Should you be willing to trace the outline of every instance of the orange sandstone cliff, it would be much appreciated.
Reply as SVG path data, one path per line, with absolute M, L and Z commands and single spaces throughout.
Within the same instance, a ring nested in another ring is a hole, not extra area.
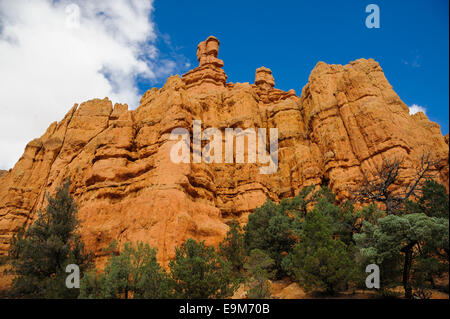
M 449 154 L 448 137 L 442 136 L 439 126 L 420 112 L 410 117 L 408 108 L 392 89 L 379 64 L 373 60 L 360 59 L 344 66 L 319 62 L 314 68 L 299 97 L 293 90 L 286 92 L 275 88 L 275 81 L 270 69 L 263 67 L 256 70 L 255 83 L 228 83 L 223 61 L 218 59 L 219 41 L 213 36 L 198 45 L 197 57 L 200 65 L 182 76 L 171 76 L 162 89 L 153 88 L 145 92 L 137 110 L 128 110 L 127 105 L 117 104 L 113 106 L 109 98 L 92 100 L 74 106 L 60 122 L 52 123 L 43 136 L 30 142 L 15 167 L 8 172 L 0 172 L 0 255 L 7 254 L 9 238 L 20 226 L 33 220 L 38 210 L 45 207 L 46 193 L 52 194 L 67 177 L 72 181 L 71 190 L 78 204 L 82 235 L 87 245 L 101 259 L 101 250 L 115 239 L 121 244 L 127 241 L 145 241 L 158 248 L 158 258 L 165 263 L 174 256 L 174 247 L 191 237 L 215 246 L 228 230 L 227 222 L 233 218 L 245 223 L 250 212 L 270 198 L 275 201 L 296 195 L 303 186 L 327 184 L 341 199 L 348 198 L 361 181 L 363 175 L 372 173 L 384 158 L 405 158 L 400 180 L 406 183 L 413 173 L 419 157 L 425 152 L 430 152 L 441 162 L 433 173 L 437 179 L 448 187 L 449 177 L 448 160 Z M 202 120 L 202 128 L 279 128 L 279 170 L 273 175 L 259 175 L 259 164 L 174 164 L 170 159 L 170 149 L 176 142 L 169 139 L 172 129 L 182 127 L 192 131 L 193 120 Z

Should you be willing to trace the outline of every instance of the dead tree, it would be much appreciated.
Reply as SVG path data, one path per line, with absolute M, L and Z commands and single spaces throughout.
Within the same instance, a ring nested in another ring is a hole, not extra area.
M 400 185 L 399 180 L 399 174 L 404 162 L 404 159 L 383 160 L 382 165 L 377 168 L 373 177 L 369 179 L 368 174 L 364 174 L 362 183 L 360 189 L 356 195 L 356 200 L 365 203 L 373 203 L 377 202 L 383 204 L 387 214 L 395 214 L 402 207 L 406 200 L 417 198 L 419 192 L 424 181 L 432 177 L 431 172 L 439 162 L 432 160 L 430 153 L 423 153 L 419 160 L 414 177 L 408 181 L 407 185 Z

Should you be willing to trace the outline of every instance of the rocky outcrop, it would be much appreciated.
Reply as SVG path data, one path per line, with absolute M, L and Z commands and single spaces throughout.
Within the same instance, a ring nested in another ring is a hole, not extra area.
M 303 88 L 301 102 L 304 125 L 311 128 L 311 139 L 319 148 L 323 156 L 322 168 L 334 191 L 344 197 L 349 195 L 347 191 L 357 186 L 363 172 L 370 173 L 381 164 L 382 159 L 388 157 L 403 158 L 405 162 L 403 173 L 405 181 L 415 172 L 414 168 L 422 154 L 431 153 L 435 159 L 441 160 L 435 175 L 448 187 L 448 148 L 437 124 L 429 121 L 425 114 L 420 113 L 410 116 L 407 107 L 392 89 L 378 63 L 372 60 L 361 59 L 344 66 L 318 63 L 312 72 L 307 85 Z
M 8 172 L 5 170 L 0 170 L 0 178 Z
M 274 76 L 273 78 L 272 72 L 269 68 L 261 67 L 256 70 L 255 79 L 255 85 L 262 90 L 264 90 L 268 91 L 273 89 L 275 85 Z
M 225 87 L 227 79 L 227 76 L 223 70 L 224 62 L 216 57 L 218 56 L 220 41 L 211 35 L 207 40 L 200 43 L 197 50 L 197 58 L 199 62 L 199 67 L 195 68 L 184 75 L 183 78 L 186 90 L 190 90 L 192 92 L 194 88 L 197 93 L 210 91 Z
M 88 247 L 96 252 L 98 260 L 102 260 L 102 249 L 115 239 L 121 244 L 127 241 L 145 241 L 158 248 L 158 258 L 165 263 L 174 256 L 174 247 L 191 237 L 216 246 L 228 229 L 227 222 L 234 218 L 245 224 L 249 213 L 269 199 L 276 201 L 295 195 L 306 185 L 327 185 L 342 199 L 349 197 L 358 186 L 364 174 L 371 174 L 384 158 L 401 157 L 405 159 L 401 172 L 402 182 L 407 184 L 422 153 L 429 151 L 441 162 L 434 172 L 436 179 L 448 186 L 448 145 L 437 124 L 429 121 L 423 112 L 410 116 L 407 107 L 392 89 L 378 63 L 372 60 L 361 59 L 344 66 L 317 63 L 299 98 L 293 89 L 287 92 L 275 88 L 275 79 L 267 67 L 256 70 L 255 83 L 227 83 L 222 61 L 218 59 L 219 41 L 212 36 L 198 46 L 197 56 L 200 66 L 182 76 L 171 76 L 162 89 L 152 88 L 144 94 L 137 110 L 129 110 L 127 105 L 113 104 L 107 98 L 88 101 L 74 106 L 60 122 L 51 124 L 43 136 L 30 142 L 15 167 L 0 179 L 0 254 L 6 254 L 10 237 L 20 226 L 33 220 L 38 210 L 45 207 L 46 193 L 51 193 L 67 178 L 72 179 L 71 190 L 78 204 L 82 235 Z M 276 174 L 264 175 L 259 173 L 259 164 L 233 163 L 172 163 L 169 152 L 176 141 L 169 139 L 173 128 L 185 128 L 192 134 L 193 120 L 202 120 L 202 128 L 278 128 L 279 146 L 279 166 Z

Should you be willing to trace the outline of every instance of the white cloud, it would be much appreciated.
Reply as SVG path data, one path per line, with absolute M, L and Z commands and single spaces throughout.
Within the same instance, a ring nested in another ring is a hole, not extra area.
M 426 108 L 422 106 L 416 104 L 412 104 L 414 105 L 409 106 L 409 111 L 410 115 L 417 114 L 415 113 L 422 112 L 426 114 Z
M 22 154 L 25 146 L 32 139 L 42 135 L 51 122 L 62 119 L 74 103 L 78 103 L 94 98 L 102 98 L 108 96 L 113 102 L 126 103 L 132 108 L 137 107 L 139 99 L 136 77 L 153 81 L 173 72 L 176 67 L 176 62 L 166 59 L 158 61 L 158 50 L 155 44 L 157 36 L 151 17 L 153 9 L 153 1 L 133 0 L 102 0 L 98 1 L 82 0 L 32 0 L 0 0 L 0 168 L 11 168 Z

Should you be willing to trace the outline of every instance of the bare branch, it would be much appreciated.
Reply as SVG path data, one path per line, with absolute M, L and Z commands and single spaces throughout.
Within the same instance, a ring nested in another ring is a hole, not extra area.
M 437 161 L 433 161 L 430 153 L 423 153 L 420 158 L 414 177 L 406 183 L 403 191 L 394 186 L 399 184 L 400 170 L 403 167 L 404 159 L 384 160 L 380 166 L 376 168 L 374 177 L 371 179 L 364 173 L 360 190 L 356 195 L 356 200 L 364 203 L 371 202 L 369 203 L 377 202 L 382 203 L 385 207 L 387 213 L 390 214 L 394 213 L 402 207 L 405 201 L 413 197 L 417 196 L 416 192 L 420 190 L 420 187 L 426 179 L 431 177 L 430 171 L 439 163 Z

